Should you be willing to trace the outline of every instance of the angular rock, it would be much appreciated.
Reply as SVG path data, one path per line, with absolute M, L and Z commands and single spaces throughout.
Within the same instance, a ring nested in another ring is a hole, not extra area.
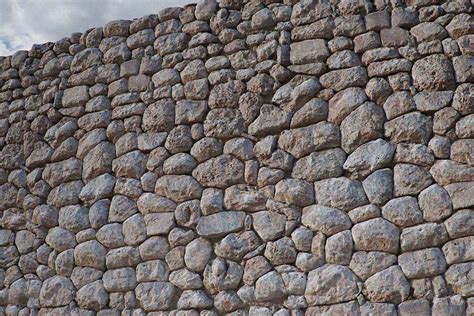
M 355 178 L 362 178 L 368 175 L 378 169 L 388 166 L 391 162 L 395 149 L 394 145 L 379 138 L 378 140 L 372 141 L 362 145 L 349 155 L 344 164 L 344 169 L 350 172 Z
M 382 108 L 370 102 L 365 102 L 347 116 L 341 123 L 341 146 L 347 153 L 351 153 L 353 151 L 359 146 L 369 141 L 382 137 L 383 129 L 385 118 L 384 112 Z
M 424 169 L 414 165 L 408 164 L 397 164 L 394 168 L 394 195 L 397 196 L 411 195 L 415 195 L 419 193 L 426 188 L 432 184 L 433 180 L 429 172 Z

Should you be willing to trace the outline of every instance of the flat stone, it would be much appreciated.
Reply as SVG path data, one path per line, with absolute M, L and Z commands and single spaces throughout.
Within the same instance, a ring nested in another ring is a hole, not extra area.
M 195 179 L 190 176 L 184 175 L 173 176 L 169 175 L 161 176 L 156 183 L 155 188 L 156 193 L 160 195 L 165 196 L 172 200 L 176 202 L 182 202 L 193 199 L 200 198 L 202 192 L 202 188 L 200 184 Z
M 221 212 L 207 216 L 201 216 L 196 229 L 199 235 L 205 237 L 217 237 L 225 235 L 229 233 L 237 231 L 242 228 L 244 223 L 245 213 L 236 211 L 228 211 L 226 212 Z
M 288 152 L 298 159 L 314 151 L 337 147 L 340 143 L 340 134 L 337 126 L 326 122 L 322 122 L 305 127 L 282 131 L 278 141 L 278 146 Z

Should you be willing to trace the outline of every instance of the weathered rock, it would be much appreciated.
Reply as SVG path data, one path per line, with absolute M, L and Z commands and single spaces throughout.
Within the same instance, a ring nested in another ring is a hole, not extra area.
M 474 266 L 472 262 L 463 263 L 455 264 L 449 267 L 445 274 L 446 281 L 452 288 L 454 293 L 459 294 L 463 296 L 471 296 L 474 291 L 474 288 L 471 277 L 473 272 Z
M 262 276 L 256 281 L 255 288 L 255 299 L 263 301 L 277 301 L 285 298 L 286 294 L 286 289 L 283 280 L 277 272 L 273 271 L 267 273 Z
M 401 269 L 397 266 L 393 266 L 375 274 L 366 280 L 365 285 L 366 296 L 373 302 L 389 302 L 398 304 L 408 298 L 410 291 L 410 286 Z
M 275 190 L 275 200 L 304 207 L 314 202 L 314 195 L 313 186 L 309 183 L 305 181 L 301 180 L 291 179 L 284 179 L 277 183 Z
M 421 223 L 423 220 L 422 214 L 418 206 L 417 199 L 414 197 L 405 196 L 403 197 L 395 198 L 386 203 L 382 209 L 382 216 L 386 219 L 398 226 L 404 227 L 411 226 Z
M 449 90 L 453 88 L 455 83 L 453 67 L 450 61 L 444 55 L 434 54 L 416 61 L 413 66 L 412 74 L 415 87 L 419 90 Z
M 359 291 L 357 278 L 350 269 L 344 266 L 327 264 L 310 272 L 309 271 L 307 284 L 305 292 L 305 298 L 309 305 L 333 304 L 350 300 L 355 299 Z
M 269 241 L 274 240 L 283 236 L 285 230 L 286 216 L 274 212 L 268 211 L 262 211 L 256 213 L 252 215 L 253 221 L 253 226 L 258 235 L 265 241 Z
M 429 172 L 424 169 L 412 164 L 397 164 L 394 168 L 394 195 L 397 196 L 411 195 L 415 195 L 419 193 L 426 188 L 432 184 L 433 180 Z
M 202 188 L 200 184 L 195 179 L 190 176 L 182 175 L 178 176 L 164 176 L 158 179 L 156 183 L 155 188 L 156 193 L 167 197 L 172 200 L 176 202 L 183 202 L 187 200 L 198 198 L 200 197 L 202 192 Z
M 137 282 L 136 278 L 135 269 L 128 267 L 126 268 L 122 268 L 118 269 L 108 270 L 104 273 L 103 278 L 103 282 L 105 290 L 109 292 L 116 292 L 133 290 L 137 286 Z
M 321 122 L 316 124 L 305 127 L 283 131 L 280 136 L 278 143 L 279 147 L 288 152 L 298 159 L 314 151 L 337 147 L 340 143 L 340 134 L 338 128 L 333 124 L 325 122 Z
M 244 164 L 237 159 L 229 155 L 222 155 L 215 158 L 212 158 L 197 166 L 192 173 L 194 178 L 196 178 L 202 185 L 207 186 L 221 188 L 225 188 L 231 185 L 241 183 L 243 182 Z
M 474 236 L 470 236 L 456 239 L 445 243 L 442 249 L 446 259 L 446 262 L 450 265 L 454 263 L 460 263 L 470 261 L 472 261 L 474 257 Z
M 293 168 L 292 175 L 295 178 L 312 182 L 323 179 L 341 176 L 343 171 L 343 165 L 346 160 L 346 154 L 341 149 L 337 148 L 335 149 L 330 149 L 311 153 L 311 154 L 300 159 L 296 162 Z
M 425 248 L 441 246 L 448 240 L 448 237 L 445 226 L 441 224 L 431 223 L 427 223 L 403 229 L 400 238 L 402 251 L 411 251 Z
M 378 140 L 372 141 L 362 145 L 349 155 L 343 166 L 345 170 L 349 171 L 354 177 L 362 178 L 368 175 L 374 171 L 389 165 L 395 151 L 395 146 L 379 138 Z
M 383 126 L 385 119 L 383 109 L 371 102 L 365 102 L 349 114 L 341 123 L 341 146 L 347 153 L 351 153 L 353 151 L 359 146 L 367 142 L 381 137 L 383 132 Z
M 374 251 L 367 252 L 363 251 L 359 251 L 354 253 L 350 262 L 349 266 L 352 271 L 362 280 L 366 280 L 373 275 L 393 265 L 397 261 L 397 257 L 395 255 L 384 252 Z
M 368 203 L 368 201 L 363 188 L 361 182 L 343 177 L 339 177 L 335 178 L 326 179 L 315 182 L 314 186 L 315 190 L 315 200 L 321 205 L 340 209 L 348 212 L 354 208 Z
M 207 237 L 216 237 L 226 235 L 226 234 L 240 230 L 244 224 L 245 213 L 241 212 L 231 211 L 221 212 L 207 216 L 201 216 L 198 223 L 197 228 L 197 232 L 200 236 Z
M 96 311 L 99 311 L 103 309 L 107 306 L 109 300 L 109 296 L 105 289 L 101 280 L 96 280 L 98 281 L 93 282 L 82 287 L 76 294 L 76 299 L 80 307 L 84 309 L 88 309 Z
M 443 273 L 446 269 L 446 262 L 444 256 L 442 252 L 439 248 L 426 248 L 428 249 L 419 250 L 411 252 L 405 252 L 401 254 L 398 258 L 398 262 L 406 277 L 410 279 L 415 278 L 420 278 L 434 276 Z
M 399 248 L 399 229 L 393 224 L 381 218 L 376 218 L 354 225 L 352 232 L 355 250 L 374 251 L 383 251 L 396 254 Z
M 367 177 L 362 183 L 365 192 L 370 202 L 376 205 L 382 205 L 392 198 L 393 194 L 393 173 L 391 169 L 382 169 L 374 172 Z
M 75 291 L 74 285 L 72 283 L 69 279 L 63 276 L 54 276 L 49 278 L 43 282 L 39 295 L 39 299 L 41 306 L 48 307 L 53 307 L 66 306 L 74 299 Z
M 171 283 L 165 282 L 146 282 L 138 284 L 135 290 L 135 294 L 138 301 L 140 305 L 144 310 L 148 312 L 150 311 L 167 310 L 173 306 L 176 301 L 177 289 Z
M 385 123 L 384 128 L 386 137 L 390 138 L 392 143 L 411 142 L 416 143 L 427 144 L 431 135 L 433 122 L 431 118 L 418 112 L 410 112 L 412 113 L 405 114 L 389 121 Z
M 314 231 L 320 231 L 327 235 L 332 235 L 344 230 L 351 228 L 351 223 L 350 219 L 345 212 L 332 208 L 323 206 L 315 205 L 304 207 L 302 217 L 302 224 Z M 397 243 L 398 246 L 398 240 Z

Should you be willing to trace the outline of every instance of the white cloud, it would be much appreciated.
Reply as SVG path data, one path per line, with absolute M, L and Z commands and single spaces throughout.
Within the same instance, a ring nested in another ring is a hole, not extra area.
M 9 55 L 20 49 L 29 50 L 33 44 L 59 40 L 60 38 L 68 36 L 74 32 L 83 32 L 92 27 L 99 27 L 112 20 L 123 19 L 131 19 L 155 13 L 164 8 L 172 6 L 181 6 L 194 0 L 0 0 L 0 55 Z

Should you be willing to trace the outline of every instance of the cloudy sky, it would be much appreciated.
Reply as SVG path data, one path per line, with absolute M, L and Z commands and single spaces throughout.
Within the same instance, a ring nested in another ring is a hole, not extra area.
M 197 2 L 197 0 L 0 0 L 0 56 L 10 55 L 21 49 L 29 50 L 33 44 L 56 41 L 75 32 L 83 32 L 89 28 L 103 25 L 109 21 L 119 19 L 131 19 L 149 14 L 156 13 L 163 8 L 174 6 L 180 6 L 187 3 Z

